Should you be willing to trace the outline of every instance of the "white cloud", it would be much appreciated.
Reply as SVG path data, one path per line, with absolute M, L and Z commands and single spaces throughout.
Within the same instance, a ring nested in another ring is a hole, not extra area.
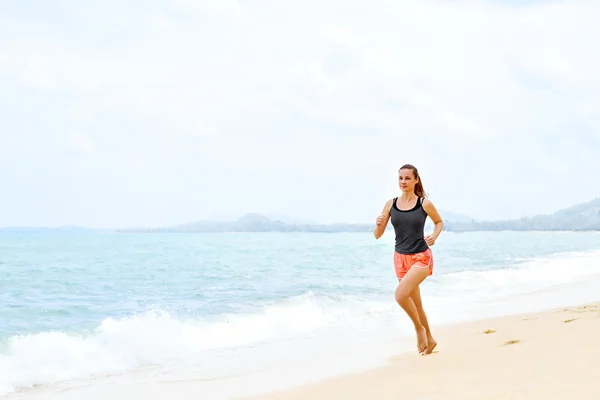
M 0 7 L 0 84 L 5 88 L 0 95 L 0 154 L 12 178 L 3 185 L 12 194 L 4 199 L 3 209 L 25 208 L 23 213 L 0 212 L 0 225 L 77 223 L 99 226 L 157 225 L 254 211 L 327 221 L 371 221 L 388 197 L 395 195 L 397 168 L 408 161 L 419 166 L 428 190 L 438 207 L 479 217 L 508 217 L 549 211 L 600 195 L 594 181 L 598 175 L 600 85 L 595 77 L 600 58 L 593 50 L 600 36 L 594 24 L 600 5 L 592 2 L 533 2 L 524 7 L 479 1 L 372 1 L 367 9 L 360 2 L 199 1 L 85 4 L 68 0 L 39 14 L 14 4 Z M 98 212 L 80 206 L 82 195 Z M 563 193 L 565 182 L 577 191 Z

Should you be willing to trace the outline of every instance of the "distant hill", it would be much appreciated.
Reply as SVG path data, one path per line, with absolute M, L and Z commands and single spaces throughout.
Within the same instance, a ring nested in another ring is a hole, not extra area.
M 543 230 L 547 231 L 568 230 L 575 231 L 600 230 L 600 198 L 558 211 L 552 214 L 517 219 L 496 221 L 476 221 L 468 216 L 440 210 L 445 222 L 445 230 L 457 232 L 478 231 L 499 231 L 503 230 L 524 231 Z M 159 232 L 190 233 L 203 232 L 207 233 L 216 232 L 372 232 L 375 223 L 352 224 L 348 223 L 327 224 L 309 223 L 301 221 L 294 223 L 276 220 L 260 214 L 247 214 L 234 221 L 202 221 L 167 227 L 155 228 L 125 229 L 118 232 Z M 425 229 L 430 230 L 432 226 L 429 218 Z M 294 221 L 293 219 L 285 217 L 286 221 Z M 388 230 L 393 229 L 389 224 Z
M 293 218 L 285 215 L 274 213 L 272 214 L 265 215 L 270 219 L 275 221 L 279 221 L 283 222 L 287 224 L 302 225 L 318 225 L 319 223 L 315 221 L 312 220 L 302 219 Z
M 524 231 L 538 230 L 545 231 L 581 231 L 600 230 L 600 197 L 588 202 L 579 204 L 550 214 L 508 220 L 496 221 L 451 222 L 446 224 L 445 228 L 449 231 L 461 232 L 472 231 L 499 231 L 503 230 Z
M 350 223 L 322 224 L 278 215 L 265 216 L 255 213 L 245 215 L 234 221 L 202 221 L 164 227 L 120 229 L 114 231 L 106 229 L 96 229 L 74 226 L 66 226 L 49 228 L 39 227 L 14 227 L 0 228 L 0 232 L 66 232 L 71 233 L 114 232 L 157 233 L 161 232 L 184 233 L 246 232 L 372 232 L 375 223 L 354 224 Z M 454 213 L 440 209 L 440 213 L 444 219 L 446 231 L 462 232 L 475 231 L 501 231 L 505 230 L 524 231 L 600 231 L 600 197 L 588 202 L 579 204 L 549 214 L 517 219 L 494 221 L 477 221 L 468 216 Z M 425 231 L 430 231 L 433 225 L 428 218 Z M 393 229 L 389 223 L 388 230 Z
M 139 228 L 119 230 L 119 232 L 161 232 L 184 233 L 204 233 L 227 232 L 322 232 L 326 233 L 341 232 L 371 232 L 374 227 L 374 223 L 365 223 L 361 224 L 345 223 L 326 224 L 312 223 L 299 220 L 296 222 L 286 222 L 270 218 L 261 214 L 252 213 L 245 215 L 234 221 L 201 221 L 166 227 L 154 228 Z M 439 210 L 447 221 L 468 221 L 472 221 L 471 217 Z M 297 221 L 287 217 L 283 217 L 287 221 Z M 390 223 L 388 230 L 392 228 Z
M 120 230 L 118 232 L 152 232 L 187 233 L 206 233 L 229 232 L 359 232 L 373 230 L 373 224 L 333 224 L 329 225 L 321 224 L 288 223 L 272 219 L 260 214 L 251 213 L 245 215 L 234 221 L 201 221 L 166 227 L 154 228 L 144 228 Z
M 467 222 L 471 222 L 474 220 L 472 217 L 462 214 L 455 213 L 448 211 L 439 209 L 439 214 L 443 217 L 444 221 L 458 222 L 463 223 Z

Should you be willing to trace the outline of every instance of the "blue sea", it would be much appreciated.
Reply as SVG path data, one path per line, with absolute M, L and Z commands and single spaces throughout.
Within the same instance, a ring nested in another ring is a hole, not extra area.
M 413 326 L 394 301 L 393 235 L 388 232 L 378 241 L 369 233 L 274 233 L 152 234 L 37 232 L 0 232 L 0 398 L 101 398 L 98 393 L 118 393 L 120 387 L 152 389 L 152 393 L 159 393 L 162 385 L 194 385 L 194 395 L 205 400 L 252 394 L 379 365 L 398 352 L 414 351 Z M 443 232 L 433 249 L 435 260 L 434 274 L 422 284 L 422 297 L 433 328 L 462 321 L 551 308 L 600 300 L 600 232 L 483 232 L 459 233 Z

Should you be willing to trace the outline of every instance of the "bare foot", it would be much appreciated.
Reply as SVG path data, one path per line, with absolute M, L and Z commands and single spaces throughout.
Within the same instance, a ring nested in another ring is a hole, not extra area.
M 418 353 L 422 353 L 426 350 L 428 345 L 427 340 L 427 333 L 424 327 L 420 327 L 422 328 L 416 330 L 417 339 L 417 343 Z
M 431 354 L 437 345 L 437 342 L 432 338 L 434 337 L 431 337 L 427 339 L 427 347 L 423 354 L 427 355 Z

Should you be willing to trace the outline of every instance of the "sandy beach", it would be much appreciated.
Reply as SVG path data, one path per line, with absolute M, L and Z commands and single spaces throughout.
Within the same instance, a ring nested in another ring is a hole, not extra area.
M 389 359 L 389 365 L 379 369 L 337 378 L 279 392 L 251 398 L 255 400 L 382 399 L 478 399 L 600 399 L 600 304 L 589 304 L 544 312 L 509 316 L 444 327 L 435 333 L 439 344 L 434 355 L 422 356 L 416 353 L 395 355 Z

